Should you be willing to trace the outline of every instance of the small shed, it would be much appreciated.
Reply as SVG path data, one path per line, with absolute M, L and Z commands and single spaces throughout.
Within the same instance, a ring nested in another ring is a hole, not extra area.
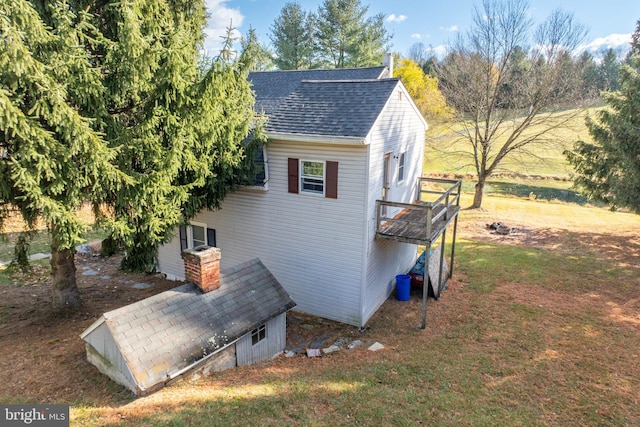
M 220 252 L 218 248 L 199 247 L 183 254 L 187 279 L 191 282 L 140 301 L 106 313 L 80 335 L 86 342 L 87 359 L 112 380 L 141 395 L 150 393 L 195 371 L 217 371 L 270 358 L 282 351 L 286 344 L 286 312 L 296 305 L 285 290 L 259 259 L 250 260 L 219 273 Z

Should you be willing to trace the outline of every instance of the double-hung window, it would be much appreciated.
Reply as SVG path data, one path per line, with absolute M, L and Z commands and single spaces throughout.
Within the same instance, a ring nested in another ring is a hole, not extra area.
M 311 161 L 301 160 L 301 172 L 300 176 L 301 182 L 301 191 L 319 194 L 324 194 L 325 178 L 325 173 L 324 162 L 320 161 Z
M 308 193 L 322 195 L 327 198 L 338 199 L 338 162 L 334 161 L 301 160 L 296 158 L 288 158 L 288 193 Z
M 191 223 L 189 228 L 188 243 L 188 248 L 194 248 L 198 246 L 205 245 L 207 244 L 206 233 L 206 224 L 196 223 Z
M 206 245 L 213 247 L 216 247 L 216 230 L 207 227 L 207 224 L 195 222 L 191 222 L 190 224 L 180 227 L 179 232 L 181 250 L 192 249 L 199 246 Z

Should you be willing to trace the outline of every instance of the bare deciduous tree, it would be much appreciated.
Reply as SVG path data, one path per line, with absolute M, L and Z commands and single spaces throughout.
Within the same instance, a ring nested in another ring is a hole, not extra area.
M 477 174 L 477 180 L 473 208 L 481 207 L 485 183 L 488 177 L 494 174 L 504 159 L 528 152 L 535 154 L 535 149 L 550 142 L 553 132 L 569 123 L 575 111 L 564 114 L 557 113 L 558 107 L 575 100 L 579 92 L 578 76 L 570 56 L 586 35 L 586 30 L 571 14 L 556 10 L 534 30 L 534 22 L 530 19 L 527 0 L 484 0 L 481 8 L 475 7 L 472 29 L 464 36 L 460 36 L 455 42 L 451 51 L 438 67 L 442 90 L 449 104 L 456 109 L 456 124 L 464 126 L 458 134 L 471 148 L 472 162 Z

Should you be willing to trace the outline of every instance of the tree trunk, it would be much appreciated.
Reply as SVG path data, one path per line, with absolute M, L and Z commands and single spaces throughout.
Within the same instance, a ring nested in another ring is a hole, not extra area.
M 52 303 L 54 311 L 63 312 L 73 311 L 81 306 L 81 300 L 79 291 L 76 281 L 76 270 L 74 260 L 75 248 L 67 249 L 60 249 L 54 235 L 52 239 L 52 254 L 50 263 L 52 270 Z
M 469 207 L 472 209 L 477 209 L 481 208 L 484 190 L 485 183 L 485 179 L 484 177 L 482 178 L 478 178 L 478 181 L 475 186 L 474 200 L 472 206 Z

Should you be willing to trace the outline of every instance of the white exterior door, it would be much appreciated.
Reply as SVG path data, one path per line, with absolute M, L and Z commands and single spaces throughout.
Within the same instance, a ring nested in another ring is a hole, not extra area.
M 383 176 L 382 199 L 384 201 L 389 201 L 390 181 L 391 173 L 390 169 L 391 165 L 391 153 L 387 153 L 384 155 L 383 168 Z M 387 214 L 387 210 L 386 206 L 382 206 L 382 214 L 385 215 Z

